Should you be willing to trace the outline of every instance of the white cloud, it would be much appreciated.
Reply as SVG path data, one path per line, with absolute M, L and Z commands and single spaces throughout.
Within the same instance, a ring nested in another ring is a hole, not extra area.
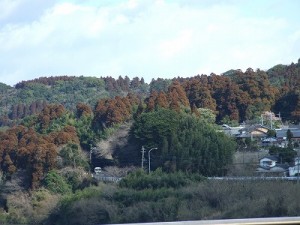
M 177 37 L 167 41 L 163 41 L 161 44 L 160 49 L 161 47 L 161 53 L 164 58 L 169 59 L 186 50 L 186 47 L 190 44 L 192 36 L 192 32 L 189 30 L 183 30 Z
M 24 23 L 8 23 L 0 28 L 0 54 L 6 57 L 0 61 L 0 76 L 1 82 L 14 84 L 21 80 L 25 80 L 40 76 L 68 74 L 73 75 L 95 75 L 100 76 L 111 75 L 116 77 L 120 75 L 137 76 L 144 76 L 148 82 L 153 77 L 191 76 L 203 73 L 221 73 L 232 68 L 245 69 L 249 67 L 267 69 L 282 60 L 287 60 L 280 63 L 289 63 L 299 57 L 297 52 L 292 50 L 296 43 L 299 43 L 299 27 L 283 15 L 262 16 L 244 15 L 244 9 L 233 1 L 209 4 L 194 3 L 195 5 L 180 1 L 154 1 L 131 0 L 119 3 L 98 5 L 67 2 L 57 3 L 46 10 L 35 20 Z
M 0 22 L 2 18 L 3 19 L 7 17 L 16 9 L 20 2 L 20 0 L 1 0 L 0 3 Z

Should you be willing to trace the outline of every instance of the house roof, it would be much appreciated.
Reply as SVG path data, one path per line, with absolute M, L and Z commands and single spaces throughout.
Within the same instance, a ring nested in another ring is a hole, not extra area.
M 238 138 L 246 138 L 251 137 L 255 138 L 260 137 L 266 137 L 267 135 L 267 131 L 270 129 L 267 127 L 263 126 L 259 124 L 254 125 L 248 126 L 247 127 L 240 129 L 240 135 L 237 135 Z
M 300 130 L 294 130 L 293 132 L 292 130 L 293 138 L 300 138 Z
M 258 172 L 286 172 L 284 171 L 288 170 L 289 166 L 285 164 L 276 164 L 276 166 L 270 167 L 266 167 L 260 166 L 255 170 Z
M 276 137 L 278 138 L 282 138 L 287 137 L 287 131 L 290 130 L 293 136 L 293 138 L 300 138 L 300 129 L 296 128 L 289 128 L 291 129 L 286 129 L 276 130 Z
M 260 128 L 261 128 L 269 130 L 269 128 L 261 125 L 259 124 L 254 124 L 256 125 L 251 125 L 246 127 L 240 130 L 243 131 L 250 132 L 256 130 L 260 131 L 261 132 L 266 133 L 259 129 Z
M 260 159 L 260 160 L 267 159 L 271 160 L 276 162 L 280 160 L 279 159 L 277 156 L 269 155 L 270 156 L 266 156 Z
M 237 135 L 237 137 L 242 138 L 250 138 L 251 136 L 252 135 L 247 133 L 243 133 L 239 135 Z
M 276 167 L 268 168 L 264 168 L 260 167 L 256 169 L 258 170 L 255 171 L 260 172 L 270 172 L 268 173 L 275 172 L 285 172 L 288 170 L 280 167 L 274 166 Z

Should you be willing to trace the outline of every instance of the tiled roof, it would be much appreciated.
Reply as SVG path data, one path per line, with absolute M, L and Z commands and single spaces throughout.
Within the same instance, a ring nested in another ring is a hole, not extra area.
M 276 137 L 279 138 L 283 138 L 287 136 L 287 132 L 289 129 L 284 129 L 280 130 L 276 130 Z M 290 129 L 291 132 L 292 133 L 294 138 L 300 138 L 300 129 Z

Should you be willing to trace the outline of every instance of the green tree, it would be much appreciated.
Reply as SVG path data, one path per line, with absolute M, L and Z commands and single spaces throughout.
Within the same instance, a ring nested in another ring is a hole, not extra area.
M 290 129 L 288 129 L 286 135 L 287 135 L 288 145 L 289 148 L 294 148 L 292 146 L 292 142 L 293 134 Z
M 44 180 L 45 187 L 52 192 L 58 194 L 66 194 L 71 192 L 71 187 L 66 181 L 63 177 L 64 176 L 59 175 L 56 171 L 52 170 L 46 176 Z
M 85 159 L 81 153 L 80 147 L 76 144 L 72 143 L 68 143 L 59 153 L 59 155 L 62 157 L 64 165 L 67 166 L 73 166 L 73 168 L 80 167 L 84 167 L 87 171 L 89 167 L 88 164 L 87 159 Z
M 275 146 L 271 146 L 269 150 L 269 154 L 271 155 L 275 155 L 279 157 L 281 163 L 289 163 L 293 162 L 294 158 L 297 154 L 297 152 L 293 150 L 294 149 L 290 146 L 286 147 L 288 148 L 283 148 Z
M 174 111 L 168 109 L 160 108 L 157 110 L 146 113 L 142 113 L 135 121 L 133 125 L 132 132 L 134 138 L 139 141 L 141 145 L 144 145 L 148 147 L 155 147 L 160 146 L 163 142 L 164 138 L 169 139 L 171 133 L 177 131 L 178 124 L 179 114 Z
M 267 136 L 270 137 L 275 137 L 276 135 L 276 131 L 274 130 L 269 129 L 267 133 Z
M 212 124 L 214 124 L 216 121 L 216 114 L 211 109 L 205 108 L 198 108 L 199 115 L 201 119 L 202 120 L 207 123 Z
M 287 135 L 287 139 L 290 143 L 292 138 L 293 138 L 293 134 L 290 129 L 288 129 L 286 135 Z
M 160 110 L 142 114 L 140 118 L 136 122 L 133 127 L 132 133 L 135 135 L 135 138 L 146 146 L 154 147 L 158 147 L 158 151 L 153 152 L 151 162 L 152 168 L 162 167 L 167 171 L 171 171 L 180 170 L 188 172 L 196 172 L 207 176 L 216 175 L 225 175 L 227 166 L 231 161 L 232 156 L 236 146 L 235 142 L 223 134 L 215 131 L 215 129 L 204 120 L 196 116 L 184 113 L 177 114 L 173 111 L 162 109 Z

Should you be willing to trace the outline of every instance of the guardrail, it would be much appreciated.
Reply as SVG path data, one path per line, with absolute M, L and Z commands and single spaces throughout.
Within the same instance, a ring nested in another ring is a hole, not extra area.
M 300 182 L 300 177 L 207 177 L 207 179 L 212 180 L 246 180 L 244 181 L 249 180 L 280 180 L 293 181 L 297 181 L 299 180 Z
M 288 224 L 286 225 L 296 224 L 300 224 L 300 217 L 273 217 L 271 218 L 260 218 L 240 219 L 235 219 L 215 220 L 210 220 L 190 221 L 166 222 L 141 223 L 121 224 L 124 225 L 205 225 L 236 225 L 264 225 L 266 224 L 271 225 Z

